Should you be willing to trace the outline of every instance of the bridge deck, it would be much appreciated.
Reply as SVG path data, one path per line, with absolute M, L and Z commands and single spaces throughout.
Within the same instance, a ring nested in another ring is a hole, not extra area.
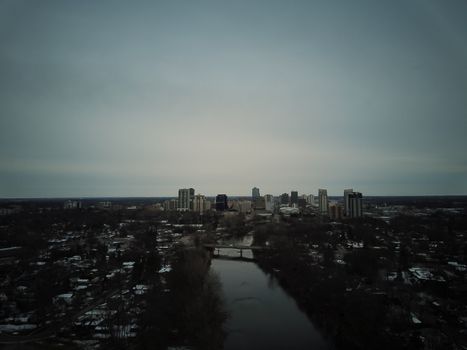
M 263 250 L 268 249 L 268 247 L 262 246 L 255 246 L 237 245 L 217 244 L 204 244 L 204 247 L 208 248 L 221 249 L 227 249 L 250 250 Z

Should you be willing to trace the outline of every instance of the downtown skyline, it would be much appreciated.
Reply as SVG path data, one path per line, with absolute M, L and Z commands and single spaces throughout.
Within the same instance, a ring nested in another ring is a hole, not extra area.
M 63 197 L 130 197 L 173 196 L 178 188 L 191 187 L 209 196 L 221 193 L 248 197 L 254 184 L 264 193 L 316 193 L 318 188 L 327 188 L 330 196 L 341 195 L 345 188 L 358 188 L 365 196 L 390 195 L 467 195 L 467 98 L 467 3 L 463 1 L 358 1 L 350 3 L 343 1 L 302 1 L 170 2 L 59 2 L 5 1 L 0 4 L 0 198 Z

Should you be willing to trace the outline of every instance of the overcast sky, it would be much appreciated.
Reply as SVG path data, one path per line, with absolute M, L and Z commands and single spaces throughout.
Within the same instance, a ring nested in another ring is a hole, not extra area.
M 260 188 L 262 194 L 287 192 L 316 193 L 318 188 L 327 188 L 330 194 L 340 194 L 350 186 L 366 195 L 467 194 L 467 0 L 311 1 L 240 1 L 40 1 L 0 0 L 0 197 L 135 196 L 176 196 L 179 187 L 194 187 L 197 193 L 248 195 L 254 185 Z

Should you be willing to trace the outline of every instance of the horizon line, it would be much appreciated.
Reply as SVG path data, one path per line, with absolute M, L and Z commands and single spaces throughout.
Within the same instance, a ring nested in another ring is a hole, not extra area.
M 178 198 L 178 196 L 171 196 L 161 195 L 159 196 L 66 196 L 48 197 L 44 196 L 32 197 L 0 197 L 0 201 L 11 200 L 55 200 L 78 199 L 90 200 L 95 199 L 140 199 L 163 198 Z M 409 195 L 405 194 L 389 195 L 379 194 L 377 195 L 373 194 L 367 195 L 363 194 L 364 197 L 467 197 L 467 194 L 423 194 Z M 227 197 L 237 198 L 238 197 L 253 197 L 250 195 L 230 195 L 225 193 L 221 193 L 227 195 Z M 343 197 L 343 194 L 336 195 L 334 194 L 328 194 L 328 197 Z M 219 194 L 211 195 L 202 194 L 206 197 L 215 197 Z M 272 196 L 280 198 L 281 194 Z M 319 195 L 312 194 L 317 197 Z M 266 195 L 270 193 L 264 194 Z

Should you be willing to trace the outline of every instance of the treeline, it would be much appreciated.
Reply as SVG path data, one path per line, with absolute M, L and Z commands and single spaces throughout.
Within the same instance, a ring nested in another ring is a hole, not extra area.
M 294 220 L 285 223 L 260 226 L 255 233 L 255 244 L 263 244 L 267 242 L 272 249 L 255 253 L 259 266 L 267 272 L 275 275 L 283 288 L 291 294 L 301 307 L 325 333 L 333 338 L 338 348 L 353 349 L 402 349 L 405 343 L 400 339 L 387 333 L 385 328 L 398 329 L 404 328 L 407 323 L 406 313 L 392 314 L 388 307 L 388 294 L 379 292 L 375 287 L 378 277 L 378 272 L 391 259 L 380 259 L 381 255 L 368 247 L 372 244 L 376 227 L 383 235 L 387 228 L 384 222 L 371 219 L 354 220 L 336 229 L 329 223 L 318 219 L 307 219 L 302 221 Z M 348 239 L 365 242 L 364 247 L 347 253 L 344 259 L 345 265 L 336 264 L 335 259 L 339 246 Z M 314 257 L 309 254 L 311 248 L 318 252 L 319 258 Z
M 136 348 L 141 349 L 165 349 L 169 346 L 185 346 L 195 349 L 222 349 L 225 337 L 224 323 L 228 317 L 222 295 L 221 287 L 218 277 L 209 270 L 210 259 L 208 253 L 201 249 L 179 249 L 172 260 L 172 270 L 154 281 L 152 288 L 147 297 L 147 308 L 141 320 L 141 332 L 137 341 Z

